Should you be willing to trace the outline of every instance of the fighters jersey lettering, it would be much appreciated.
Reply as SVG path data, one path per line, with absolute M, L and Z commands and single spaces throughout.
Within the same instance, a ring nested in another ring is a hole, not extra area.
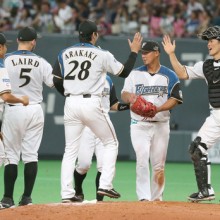
M 143 84 L 137 84 L 136 87 L 136 94 L 142 95 L 151 94 L 162 94 L 160 93 L 164 94 L 162 93 L 168 94 L 167 87 L 168 86 L 146 86 Z
M 164 66 L 161 66 L 158 72 L 152 75 L 148 71 L 146 66 L 141 66 L 140 68 L 134 69 L 126 79 L 122 92 L 125 91 L 138 95 L 142 95 L 146 100 L 151 102 L 157 106 L 161 106 L 170 98 L 174 98 L 180 103 L 182 103 L 182 93 L 180 89 L 180 83 L 178 78 L 175 72 Z M 170 111 L 164 111 L 156 114 L 156 116 L 151 120 L 156 121 L 165 121 L 169 120 L 170 116 Z M 139 121 L 145 120 L 144 118 L 130 111 L 132 119 Z

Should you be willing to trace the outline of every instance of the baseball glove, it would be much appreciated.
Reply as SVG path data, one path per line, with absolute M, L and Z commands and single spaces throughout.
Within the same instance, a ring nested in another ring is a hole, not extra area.
M 149 102 L 146 100 L 141 96 L 137 96 L 136 100 L 131 106 L 131 110 L 135 113 L 143 117 L 149 118 L 153 118 L 156 114 L 156 107 L 153 103 Z

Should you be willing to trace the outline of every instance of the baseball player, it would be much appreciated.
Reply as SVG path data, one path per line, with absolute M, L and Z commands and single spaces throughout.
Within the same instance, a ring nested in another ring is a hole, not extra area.
M 200 129 L 197 136 L 193 142 L 189 145 L 189 151 L 194 167 L 197 184 L 198 188 L 198 192 L 191 194 L 188 198 L 190 201 L 195 202 L 210 200 L 215 200 L 215 194 L 213 189 L 211 185 L 211 173 L 210 162 L 208 159 L 208 150 L 219 140 L 220 136 L 220 129 L 219 125 L 220 119 L 220 62 L 219 64 L 220 56 L 220 26 L 214 26 L 206 29 L 204 32 L 199 35 L 202 40 L 206 40 L 209 52 L 209 55 L 214 58 L 198 62 L 193 66 L 183 66 L 177 59 L 175 53 L 175 41 L 171 42 L 170 36 L 164 36 L 163 41 L 163 45 L 166 52 L 169 56 L 171 63 L 179 78 L 184 80 L 191 79 L 204 79 L 208 86 L 208 93 L 210 108 L 210 116 L 207 117 L 206 120 Z
M 95 46 L 99 36 L 97 27 L 95 23 L 89 20 L 84 20 L 79 27 L 79 38 L 80 42 L 63 50 L 59 54 L 53 70 L 54 78 L 54 84 L 58 91 L 63 92 L 66 97 L 64 112 L 65 142 L 65 151 L 63 157 L 61 171 L 61 192 L 62 202 L 71 202 L 82 201 L 75 195 L 75 191 L 73 187 L 73 173 L 75 169 L 75 164 L 80 144 L 80 137 L 85 126 L 89 127 L 96 136 L 102 141 L 104 148 L 102 170 L 102 174 L 100 178 L 100 185 L 97 193 L 108 197 L 119 198 L 120 194 L 114 189 L 112 183 L 115 172 L 115 165 L 118 152 L 118 142 L 115 131 L 109 116 L 104 110 L 101 100 L 101 96 L 104 86 L 107 72 L 116 76 L 127 77 L 132 69 L 136 60 L 137 54 L 141 45 L 142 37 L 140 33 L 136 33 L 132 42 L 128 40 L 131 52 L 128 59 L 124 65 L 117 61 L 111 53 Z
M 6 68 L 4 66 L 3 59 L 7 50 L 7 44 L 6 46 L 7 41 L 4 35 L 5 34 L 0 33 L 0 111 L 2 115 L 3 110 L 3 106 L 4 102 L 17 103 L 21 103 L 24 105 L 28 105 L 29 101 L 29 100 L 28 96 L 24 96 L 20 98 L 18 97 L 13 96 L 11 93 L 11 87 L 10 82 Z M 4 148 L 2 140 L 2 135 L 0 132 L 0 168 L 4 162 L 5 158 Z M 0 127 L 1 129 L 1 125 Z
M 12 93 L 19 96 L 24 95 L 29 95 L 29 105 L 25 107 L 21 105 L 8 102 L 5 106 L 2 129 L 3 135 L 3 140 L 7 157 L 7 163 L 5 164 L 4 177 L 4 194 L 0 204 L 2 208 L 9 208 L 14 206 L 13 193 L 18 170 L 18 164 L 20 160 L 20 154 L 24 165 L 24 191 L 19 202 L 19 206 L 32 204 L 31 194 L 33 189 L 37 173 L 38 157 L 38 151 L 41 141 L 43 132 L 44 120 L 43 110 L 41 104 L 43 98 L 42 93 L 43 87 L 43 83 L 52 88 L 53 86 L 52 66 L 44 59 L 32 52 L 36 46 L 37 34 L 35 30 L 31 27 L 25 27 L 18 32 L 17 40 L 18 44 L 18 50 L 14 52 L 7 54 L 4 61 L 5 66 L 8 71 L 12 89 Z
M 96 177 L 96 189 L 98 192 L 99 184 L 99 180 L 101 175 L 102 169 L 102 156 L 104 151 L 104 147 L 100 139 L 87 127 L 86 127 L 83 132 L 80 143 L 80 147 L 78 155 L 78 159 L 75 171 L 74 172 L 74 176 L 76 196 L 80 197 L 84 200 L 84 196 L 82 186 L 83 182 L 90 167 L 92 163 L 92 159 L 94 152 L 97 160 L 97 169 L 98 171 Z M 102 101 L 103 109 L 107 114 L 110 110 L 115 111 L 120 111 L 129 110 L 129 104 L 120 103 L 117 98 L 115 88 L 111 79 L 110 76 L 107 75 L 103 92 L 102 93 Z M 96 193 L 96 197 L 97 201 L 103 201 L 103 196 Z
M 169 121 L 170 117 L 170 110 L 178 104 L 182 103 L 182 97 L 180 87 L 180 83 L 175 73 L 170 69 L 160 64 L 160 47 L 158 43 L 154 41 L 145 41 L 142 45 L 141 51 L 142 53 L 142 58 L 144 65 L 133 70 L 125 81 L 122 93 L 122 100 L 126 103 L 133 103 L 137 96 L 141 95 L 142 97 L 156 106 L 156 114 L 153 118 L 143 117 L 131 111 L 130 110 L 131 120 L 130 131 L 132 144 L 136 155 L 136 192 L 139 201 L 154 201 L 159 200 L 161 202 L 165 184 L 165 176 L 164 172 L 170 131 Z M 152 170 L 152 175 L 150 175 L 150 162 Z

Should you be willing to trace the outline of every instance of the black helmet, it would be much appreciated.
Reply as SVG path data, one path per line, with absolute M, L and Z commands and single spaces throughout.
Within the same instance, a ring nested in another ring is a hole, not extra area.
M 200 37 L 202 38 L 200 39 L 206 40 L 215 39 L 220 40 L 220 26 L 212 26 L 214 27 L 210 27 L 206 29 L 203 33 L 198 35 Z

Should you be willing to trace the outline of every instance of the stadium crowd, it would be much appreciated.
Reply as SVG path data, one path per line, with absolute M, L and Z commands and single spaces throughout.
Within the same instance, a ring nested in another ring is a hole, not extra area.
M 52 33 L 73 34 L 78 31 L 78 27 L 80 22 L 85 19 L 95 20 L 99 27 L 100 35 L 129 35 L 134 33 L 140 31 L 144 37 L 160 37 L 166 34 L 178 38 L 185 37 L 194 38 L 199 33 L 203 31 L 209 26 L 216 25 L 220 25 L 220 0 L 0 0 L 0 32 L 14 30 L 18 30 L 26 26 L 33 26 L 37 31 L 45 33 Z

